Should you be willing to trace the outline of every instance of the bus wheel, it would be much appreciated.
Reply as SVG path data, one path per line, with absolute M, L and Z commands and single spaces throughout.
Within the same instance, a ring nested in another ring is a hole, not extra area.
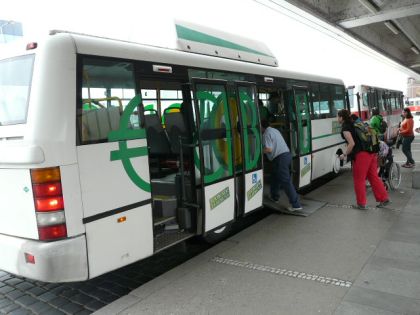
M 339 158 L 339 155 L 335 155 L 333 163 L 333 172 L 334 174 L 338 174 L 340 171 L 342 162 L 341 161 Z
M 209 232 L 204 236 L 203 237 L 204 241 L 210 244 L 215 244 L 221 241 L 226 238 L 229 234 L 232 228 L 232 226 L 231 224 L 227 224 L 215 230 Z

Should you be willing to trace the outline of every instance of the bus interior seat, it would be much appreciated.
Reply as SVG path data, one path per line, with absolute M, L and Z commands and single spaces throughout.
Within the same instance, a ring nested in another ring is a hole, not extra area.
M 109 108 L 102 108 L 88 111 L 83 113 L 82 120 L 83 124 L 83 128 L 87 128 L 87 139 L 82 140 L 95 141 L 107 139 L 110 131 L 119 129 L 120 111 L 118 107 L 111 107 Z
M 169 138 L 171 149 L 174 154 L 180 154 L 180 149 L 179 136 L 183 137 L 183 143 L 187 143 L 190 144 L 192 139 L 191 134 L 188 129 L 182 112 L 181 111 L 175 112 L 164 112 L 166 128 Z
M 149 149 L 149 153 L 152 155 L 162 156 L 166 156 L 171 153 L 169 141 L 165 131 L 161 125 L 161 121 L 157 113 L 158 112 L 151 112 L 145 115 L 145 125 L 147 138 Z

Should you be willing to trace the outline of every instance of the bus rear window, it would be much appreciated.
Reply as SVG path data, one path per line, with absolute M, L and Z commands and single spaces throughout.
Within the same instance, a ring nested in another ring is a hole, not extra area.
M 28 106 L 34 59 L 34 55 L 27 55 L 25 56 L 18 57 L 2 60 L 0 62 L 0 125 L 9 125 L 26 123 L 26 119 Z

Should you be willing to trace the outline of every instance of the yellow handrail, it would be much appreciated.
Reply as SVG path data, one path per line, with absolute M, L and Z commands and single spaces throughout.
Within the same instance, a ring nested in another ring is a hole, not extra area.
M 110 101 L 114 100 L 118 101 L 119 105 L 120 112 L 123 112 L 123 107 L 122 102 L 120 98 L 115 96 L 111 96 L 113 97 L 101 98 L 93 98 L 82 99 L 82 102 L 83 104 L 87 102 L 88 103 L 93 103 L 103 108 L 105 108 L 106 107 L 98 102 L 105 101 Z

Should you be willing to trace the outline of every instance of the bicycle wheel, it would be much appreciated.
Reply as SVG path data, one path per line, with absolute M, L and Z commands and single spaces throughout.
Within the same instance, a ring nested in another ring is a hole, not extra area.
M 389 187 L 393 190 L 399 188 L 401 181 L 401 172 L 400 165 L 396 163 L 392 162 L 392 163 L 389 169 L 388 178 Z

